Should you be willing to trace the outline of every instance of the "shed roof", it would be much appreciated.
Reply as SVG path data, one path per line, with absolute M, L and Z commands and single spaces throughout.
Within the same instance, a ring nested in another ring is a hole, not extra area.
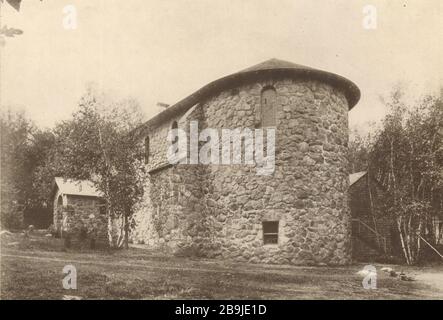
M 102 193 L 97 189 L 91 181 L 87 180 L 81 180 L 67 179 L 60 177 L 55 177 L 55 184 L 61 192 L 61 193 L 71 195 L 86 196 L 101 197 Z
M 349 179 L 350 185 L 351 186 L 361 178 L 365 175 L 366 175 L 367 171 L 363 171 L 355 173 L 349 175 Z
M 277 59 L 271 59 L 211 82 L 194 93 L 166 109 L 149 120 L 139 128 L 152 127 L 172 117 L 180 112 L 185 112 L 190 108 L 216 92 L 256 79 L 266 78 L 270 76 L 277 77 L 288 76 L 318 80 L 329 83 L 333 86 L 342 90 L 346 97 L 350 110 L 354 107 L 360 98 L 360 91 L 354 83 L 347 79 L 336 74 L 293 63 Z

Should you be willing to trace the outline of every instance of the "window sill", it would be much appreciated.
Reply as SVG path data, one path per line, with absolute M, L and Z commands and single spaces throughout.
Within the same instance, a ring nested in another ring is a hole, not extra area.
M 263 247 L 274 248 L 278 248 L 279 246 L 279 244 L 263 244 Z

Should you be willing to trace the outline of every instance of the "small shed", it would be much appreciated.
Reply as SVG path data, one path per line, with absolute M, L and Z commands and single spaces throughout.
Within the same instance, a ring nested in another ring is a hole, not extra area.
M 75 239 L 82 241 L 89 241 L 94 244 L 97 240 L 106 242 L 107 228 L 107 223 L 105 206 L 102 198 L 102 194 L 94 185 L 91 181 L 68 179 L 57 176 L 54 180 L 52 193 L 53 197 L 53 219 L 54 227 L 58 235 L 64 238 Z
M 386 202 L 389 195 L 387 190 L 373 177 L 365 171 L 354 173 L 349 176 L 349 201 L 352 218 L 352 230 L 353 258 L 356 260 L 367 260 L 381 255 L 394 256 L 403 258 L 403 254 L 399 236 L 395 219 L 387 213 Z M 424 236 L 429 238 L 432 244 L 432 248 L 428 245 L 424 244 L 422 248 L 432 256 L 438 258 L 433 251 L 443 249 L 443 222 L 436 215 L 428 227 L 424 231 Z

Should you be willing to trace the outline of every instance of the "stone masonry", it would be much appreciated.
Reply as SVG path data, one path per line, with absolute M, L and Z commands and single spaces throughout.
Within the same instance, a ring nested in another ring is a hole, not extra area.
M 335 75 L 276 60 L 271 60 L 252 68 L 216 81 L 199 92 L 165 111 L 169 116 L 161 115 L 148 123 L 139 133 L 142 141 L 146 136 L 150 138 L 144 197 L 134 217 L 133 241 L 156 247 L 165 246 L 178 253 L 185 252 L 201 256 L 259 263 L 322 264 L 345 264 L 351 262 L 351 223 L 347 192 L 348 188 L 347 151 L 348 130 L 347 111 L 358 101 L 359 91 L 350 81 Z M 262 91 L 270 86 L 276 93 L 275 113 L 276 133 L 275 172 L 268 176 L 256 174 L 255 165 L 210 165 L 168 164 L 166 160 L 167 134 L 173 120 L 189 133 L 189 121 L 198 121 L 199 129 L 210 128 L 218 129 L 259 128 L 262 123 Z M 270 244 L 264 242 L 264 225 L 268 222 L 278 222 L 278 242 Z
M 72 243 L 79 245 L 86 245 L 92 242 L 107 245 L 107 218 L 102 206 L 103 202 L 95 190 L 83 190 L 79 191 L 81 185 L 85 186 L 85 188 L 90 187 L 88 182 L 83 181 L 76 183 L 57 178 L 54 187 L 54 230 L 56 234 L 64 238 L 69 237 Z

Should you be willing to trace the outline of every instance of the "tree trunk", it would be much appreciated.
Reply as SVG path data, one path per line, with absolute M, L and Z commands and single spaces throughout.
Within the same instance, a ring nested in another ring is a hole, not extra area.
M 125 218 L 124 223 L 125 234 L 124 237 L 124 243 L 125 249 L 129 249 L 129 230 L 128 217 L 126 213 L 124 217 Z
M 417 234 L 417 248 L 416 257 L 416 261 L 418 261 L 421 247 L 421 242 L 420 244 L 421 238 L 421 234 L 422 222 L 420 218 L 420 221 Z
M 411 216 L 410 214 L 407 225 L 406 222 L 404 225 L 407 242 L 406 244 L 409 256 L 410 262 L 412 265 L 413 263 L 413 253 L 411 249 L 412 244 L 411 223 Z
M 374 230 L 376 231 L 377 235 L 377 237 L 376 238 L 378 247 L 380 248 L 380 240 L 378 236 L 378 231 L 376 218 L 374 210 L 373 199 L 370 183 L 370 170 L 368 166 L 368 168 L 367 177 L 366 175 L 368 189 L 370 204 L 370 209 L 373 220 L 374 226 Z
M 110 197 L 109 192 L 110 194 L 110 187 L 108 178 L 106 175 L 103 177 L 105 180 L 105 188 L 104 192 L 106 201 L 107 212 L 108 218 L 108 240 L 110 248 L 114 248 L 115 246 L 114 238 L 112 233 L 113 227 L 113 223 L 111 214 L 110 201 L 109 202 Z M 103 142 L 102 134 L 101 132 L 100 125 L 98 125 L 99 142 L 104 159 L 106 171 L 107 175 L 110 171 L 110 167 L 108 159 L 105 148 Z
M 113 234 L 112 229 L 113 231 L 113 223 L 111 215 L 108 208 L 108 226 L 107 230 L 108 238 L 109 247 L 112 248 L 114 248 L 115 247 Z
M 117 248 L 121 248 L 123 246 L 124 242 L 124 216 L 121 216 L 118 236 L 117 237 L 116 244 Z
M 406 260 L 406 262 L 409 266 L 410 262 L 409 258 L 405 245 L 405 243 L 403 235 L 401 226 L 402 222 L 401 221 L 401 217 L 397 217 L 397 225 L 399 234 L 402 247 L 403 252 Z

